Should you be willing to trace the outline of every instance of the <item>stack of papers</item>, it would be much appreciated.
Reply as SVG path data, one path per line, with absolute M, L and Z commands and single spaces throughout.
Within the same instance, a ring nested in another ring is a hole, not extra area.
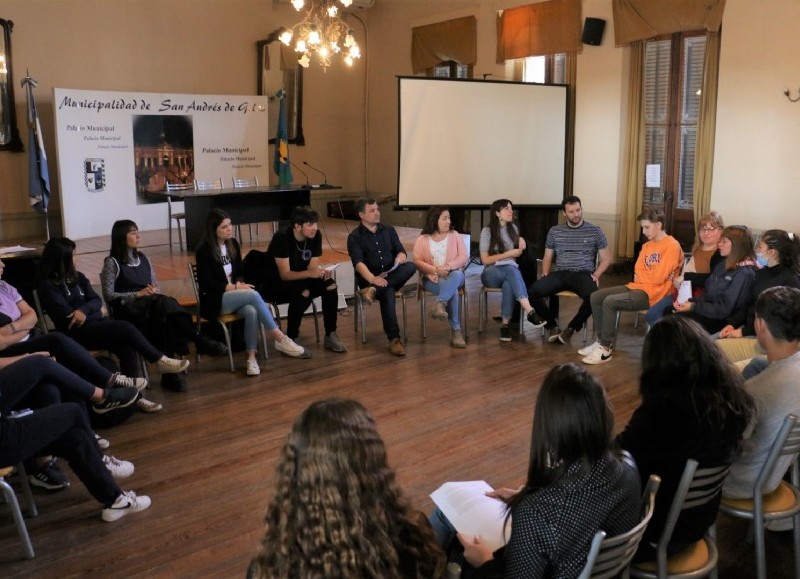
M 494 490 L 484 481 L 446 482 L 429 496 L 450 521 L 459 533 L 479 537 L 480 541 L 488 546 L 494 551 L 505 545 L 510 535 L 511 525 L 511 518 L 506 519 L 507 513 L 506 502 L 486 496 L 486 492 Z

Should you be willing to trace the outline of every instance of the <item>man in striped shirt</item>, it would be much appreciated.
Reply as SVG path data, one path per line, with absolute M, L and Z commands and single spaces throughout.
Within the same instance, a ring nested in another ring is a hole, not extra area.
M 600 278 L 611 263 L 612 255 L 605 235 L 600 228 L 583 220 L 581 200 L 576 195 L 564 198 L 561 205 L 566 221 L 551 228 L 547 234 L 541 277 L 529 287 L 530 301 L 536 313 L 534 324 L 550 331 L 549 343 L 567 344 L 573 334 L 581 329 L 591 315 L 590 295 L 598 288 Z M 564 290 L 575 292 L 583 301 L 578 311 L 565 329 L 558 331 L 555 307 L 548 308 L 543 298 Z

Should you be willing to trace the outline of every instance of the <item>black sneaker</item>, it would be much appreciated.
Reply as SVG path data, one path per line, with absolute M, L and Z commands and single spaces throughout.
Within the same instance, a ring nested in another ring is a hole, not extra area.
M 503 324 L 500 328 L 499 340 L 502 342 L 510 342 L 512 339 L 511 332 L 510 328 L 508 324 Z
M 108 388 L 104 390 L 104 401 L 93 404 L 93 411 L 98 414 L 103 414 L 113 410 L 126 407 L 134 403 L 139 394 L 139 390 L 135 387 L 124 387 L 120 388 Z
M 70 487 L 70 482 L 57 464 L 56 459 L 53 459 L 37 468 L 35 473 L 29 475 L 29 480 L 31 485 L 51 491 L 59 491 Z
M 185 374 L 180 373 L 178 374 L 163 374 L 161 378 L 161 386 L 163 389 L 175 392 L 186 392 L 188 389 Z
M 196 342 L 196 347 L 199 353 L 213 357 L 220 356 L 228 354 L 228 348 L 224 343 L 213 340 L 205 336 L 199 336 Z
M 535 328 L 539 328 L 544 327 L 547 323 L 547 321 L 539 315 L 537 314 L 535 310 L 531 310 L 527 315 L 527 319 Z

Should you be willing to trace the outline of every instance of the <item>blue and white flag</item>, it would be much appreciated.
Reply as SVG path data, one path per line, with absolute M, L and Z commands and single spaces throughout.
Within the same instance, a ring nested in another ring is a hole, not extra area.
M 287 121 L 285 105 L 285 93 L 282 89 L 277 96 L 279 100 L 279 109 L 277 133 L 275 141 L 275 147 L 273 168 L 278 178 L 278 184 L 282 186 L 291 184 L 293 177 L 291 169 L 291 164 L 289 156 L 288 139 Z
M 28 75 L 20 83 L 26 88 L 29 160 L 29 194 L 31 205 L 38 211 L 47 212 L 50 196 L 50 184 L 48 164 L 41 131 L 41 127 L 32 92 L 38 82 Z

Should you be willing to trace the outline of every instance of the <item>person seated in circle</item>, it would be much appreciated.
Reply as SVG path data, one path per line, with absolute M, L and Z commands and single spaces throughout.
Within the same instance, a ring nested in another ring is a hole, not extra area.
M 449 209 L 442 206 L 433 206 L 428 211 L 421 234 L 415 243 L 413 251 L 413 261 L 421 275 L 421 281 L 425 290 L 436 295 L 436 300 L 431 315 L 436 319 L 450 322 L 451 334 L 450 345 L 456 348 L 465 348 L 466 344 L 461 329 L 459 317 L 459 301 L 458 292 L 464 285 L 465 278 L 463 270 L 469 258 L 466 248 L 458 232 L 452 229 Z
M 423 514 L 411 509 L 396 482 L 394 470 L 388 465 L 386 448 L 377 430 L 375 421 L 363 405 L 356 401 L 333 398 L 312 403 L 295 421 L 281 452 L 276 469 L 276 489 L 264 516 L 265 529 L 257 555 L 251 562 L 247 575 L 251 578 L 304 577 L 336 577 L 425 579 L 443 576 L 444 557 Z

